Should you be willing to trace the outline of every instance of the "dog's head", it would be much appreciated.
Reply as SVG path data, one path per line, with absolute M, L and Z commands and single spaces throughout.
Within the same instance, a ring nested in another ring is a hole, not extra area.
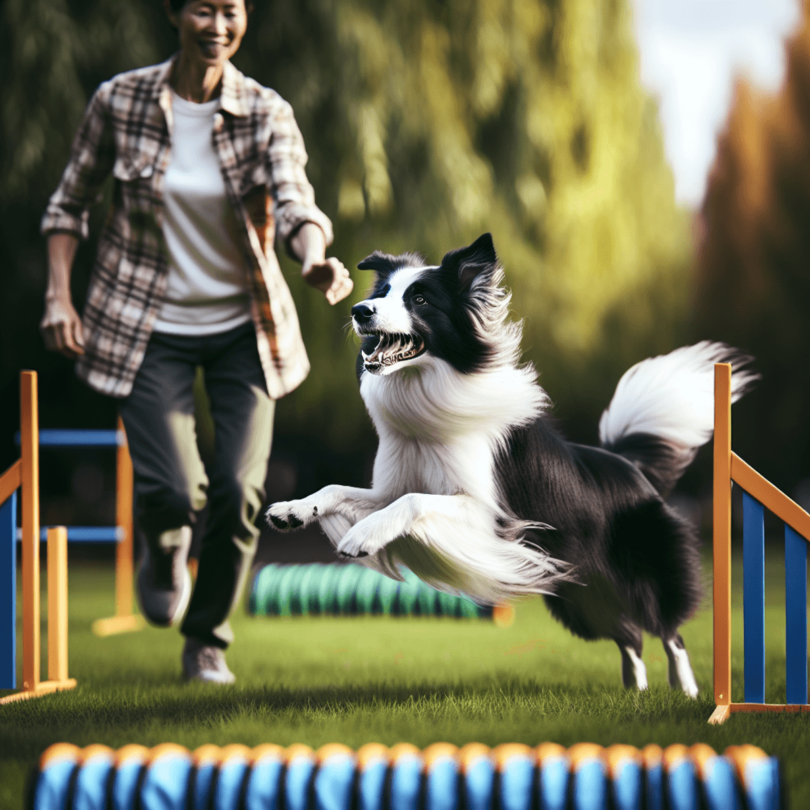
M 485 234 L 467 247 L 448 252 L 439 266 L 429 266 L 421 255 L 410 253 L 394 256 L 377 251 L 359 263 L 358 268 L 376 271 L 376 282 L 370 297 L 352 308 L 352 324 L 356 333 L 364 339 L 358 360 L 358 374 L 364 370 L 377 375 L 388 375 L 407 367 L 428 364 L 438 357 L 462 373 L 473 373 L 500 361 L 513 362 L 519 349 L 520 325 L 504 323 L 511 295 L 500 286 L 502 273 L 490 234 Z

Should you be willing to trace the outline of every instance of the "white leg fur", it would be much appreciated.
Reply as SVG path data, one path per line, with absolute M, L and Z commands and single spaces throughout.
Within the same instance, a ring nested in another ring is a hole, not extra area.
M 420 520 L 424 523 L 426 518 L 444 516 L 468 522 L 469 498 L 465 496 L 447 496 L 410 493 L 403 496 L 384 508 L 369 515 L 353 526 L 338 546 L 339 553 L 351 556 L 357 556 L 361 554 L 375 554 L 392 541 L 413 533 L 416 529 Z
M 687 651 L 674 638 L 663 642 L 668 661 L 668 681 L 671 688 L 681 688 L 690 698 L 696 698 L 699 692 L 695 677 L 692 671 Z
M 330 521 L 330 527 L 339 532 L 342 537 L 350 526 L 380 507 L 380 501 L 373 490 L 335 485 L 330 485 L 303 499 L 274 503 L 266 510 L 266 516 L 278 530 L 302 528 L 317 520 L 334 515 L 344 517 L 349 525 L 334 521 Z M 331 532 L 326 532 L 335 543 Z
M 622 675 L 623 683 L 626 688 L 636 688 L 640 690 L 644 690 L 648 689 L 648 684 L 646 668 L 644 662 L 632 647 L 627 646 L 625 647 L 620 647 L 622 659 Z
M 400 565 L 405 565 L 430 584 L 451 592 L 463 592 L 484 602 L 497 603 L 517 594 L 547 592 L 552 582 L 564 575 L 559 564 L 549 559 L 538 549 L 498 537 L 494 511 L 469 495 L 436 495 L 409 493 L 387 505 L 378 490 L 331 485 L 303 499 L 272 504 L 265 514 L 279 531 L 301 528 L 317 521 L 339 553 L 354 557 L 363 555 L 360 561 L 398 579 Z M 389 547 L 383 555 L 378 552 Z
M 317 521 L 333 545 L 336 549 L 343 538 L 356 523 L 362 520 L 381 506 L 383 502 L 378 494 L 372 490 L 336 485 L 330 485 L 303 499 L 272 504 L 266 511 L 266 518 L 279 530 L 284 531 L 298 529 Z M 396 580 L 402 581 L 403 577 L 397 565 L 386 559 L 367 558 L 359 561 Z
M 460 591 L 486 602 L 496 603 L 516 594 L 543 592 L 561 573 L 555 562 L 550 560 L 538 549 L 499 538 L 493 512 L 469 495 L 436 495 L 410 493 L 355 523 L 338 544 L 337 551 L 348 556 L 375 555 L 390 568 L 403 563 L 430 584 L 448 591 Z

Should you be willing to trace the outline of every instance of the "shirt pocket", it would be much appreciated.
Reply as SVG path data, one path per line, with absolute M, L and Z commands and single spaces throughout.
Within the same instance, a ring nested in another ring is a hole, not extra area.
M 135 153 L 126 153 L 116 157 L 112 173 L 115 181 L 114 196 L 114 208 L 118 215 L 117 230 L 125 236 L 143 229 L 154 214 L 154 186 L 155 172 L 154 157 Z

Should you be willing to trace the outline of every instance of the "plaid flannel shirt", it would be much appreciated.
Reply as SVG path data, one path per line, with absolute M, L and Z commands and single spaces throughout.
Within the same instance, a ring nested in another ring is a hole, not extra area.
M 111 172 L 114 179 L 113 201 L 100 240 L 83 315 L 86 353 L 77 360 L 77 374 L 95 390 L 117 397 L 128 396 L 162 303 L 168 277 L 168 257 L 162 232 L 164 176 L 170 160 L 173 124 L 169 78 L 174 58 L 164 63 L 122 74 L 102 84 L 91 99 L 73 144 L 70 160 L 43 217 L 41 232 L 69 232 L 86 239 L 88 235 L 88 207 L 99 198 L 99 187 Z M 307 221 L 322 227 L 328 245 L 332 240 L 332 222 L 315 206 L 313 190 L 305 175 L 306 151 L 290 105 L 273 91 L 244 76 L 231 63 L 226 63 L 222 79 L 221 108 L 214 116 L 212 138 L 239 227 L 259 353 L 270 396 L 277 399 L 293 390 L 308 375 L 309 365 L 292 297 L 283 277 L 273 248 L 275 236 L 289 249 L 289 238 Z

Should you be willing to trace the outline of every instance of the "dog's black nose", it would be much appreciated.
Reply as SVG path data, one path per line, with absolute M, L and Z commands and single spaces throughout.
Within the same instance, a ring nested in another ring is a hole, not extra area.
M 366 305 L 361 303 L 352 307 L 351 314 L 355 321 L 359 324 L 364 324 L 371 320 L 374 313 L 372 309 Z

